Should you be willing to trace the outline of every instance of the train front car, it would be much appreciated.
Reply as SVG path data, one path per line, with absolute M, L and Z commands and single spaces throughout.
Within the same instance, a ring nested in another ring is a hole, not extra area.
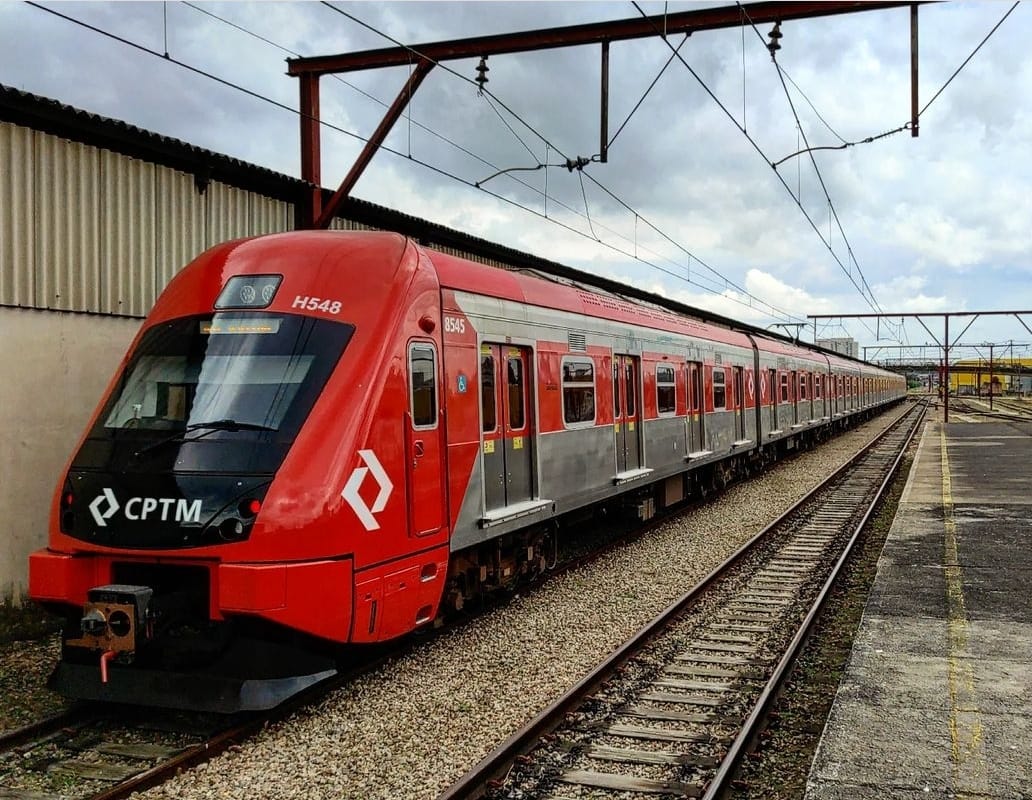
M 202 255 L 177 275 L 160 297 L 121 365 L 54 494 L 48 546 L 30 557 L 30 595 L 66 617 L 62 656 L 51 685 L 71 697 L 228 712 L 269 707 L 333 673 L 340 643 L 377 641 L 405 633 L 435 617 L 447 567 L 447 517 L 434 483 L 441 480 L 439 288 L 433 268 L 411 243 L 397 235 L 312 232 L 276 235 L 220 245 Z M 422 486 L 435 494 L 418 515 L 410 512 L 410 501 Z

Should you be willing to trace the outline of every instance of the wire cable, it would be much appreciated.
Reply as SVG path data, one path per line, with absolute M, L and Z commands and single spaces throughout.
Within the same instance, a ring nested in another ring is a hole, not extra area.
M 996 24 L 985 36 L 981 41 L 934 95 L 919 112 L 918 116 L 919 118 L 939 96 L 953 80 L 966 66 L 974 56 L 1010 15 L 1019 6 L 1020 0 L 1016 0 L 1012 6 L 1008 9 Z
M 667 60 L 664 65 L 634 106 L 628 115 L 607 143 L 607 149 L 611 148 L 620 134 L 660 79 L 674 59 L 676 55 L 687 41 L 690 36 L 690 32 L 685 34 L 681 42 L 676 49 Z
M 772 162 L 755 140 L 738 122 L 727 108 L 692 67 L 679 54 L 678 59 L 700 86 L 710 97 L 768 165 Z M 778 171 L 774 170 L 775 175 L 786 190 L 832 257 L 861 294 L 863 296 L 862 290 L 823 235 L 810 215 L 795 196 L 790 187 Z M 648 19 L 647 15 L 635 0 L 631 2 L 644 19 Z
M 299 117 L 313 118 L 299 110 L 181 60 L 166 56 L 162 53 L 88 23 L 49 8 L 31 0 L 27 0 L 27 5 L 89 30 L 100 35 L 167 62 Z M 629 252 L 599 238 L 591 236 L 553 217 L 548 217 L 537 211 L 500 194 L 479 187 L 481 191 L 498 200 L 511 205 L 578 235 L 590 239 L 615 252 L 638 261 L 674 278 L 721 296 L 725 299 L 755 310 L 755 306 L 723 292 L 719 292 L 635 254 Z M 407 155 L 385 145 L 380 145 L 384 151 L 417 164 L 426 169 L 472 188 L 477 188 L 469 181 L 445 170 L 415 157 Z M 315 119 L 322 126 L 362 142 L 369 141 L 358 134 L 323 120 Z M 753 299 L 775 312 L 791 319 L 791 315 L 767 303 L 749 295 Z
M 785 75 L 775 55 L 775 51 L 771 50 L 771 61 L 774 65 L 798 130 L 807 149 L 813 168 L 839 232 L 846 246 L 848 256 L 860 276 L 861 285 L 858 285 L 846 269 L 847 275 L 863 297 L 874 310 L 881 312 L 882 310 L 868 283 L 858 262 L 830 195 L 828 189 L 812 151 L 806 134 L 802 127 L 798 112 L 787 85 Z M 766 48 L 762 35 L 744 7 L 740 5 L 742 12 L 749 24 Z M 772 164 L 775 170 L 777 166 Z
M 506 111 L 550 148 L 555 150 L 561 156 L 567 160 L 568 164 L 573 161 L 566 154 L 539 131 L 527 122 L 495 94 L 486 88 L 478 85 L 474 79 L 470 78 L 443 64 L 419 52 L 417 48 L 410 46 L 357 17 L 325 0 L 321 0 L 321 4 L 361 26 L 389 41 L 396 46 L 404 49 L 434 65 L 440 67 L 445 71 L 483 92 L 485 97 L 489 96 L 493 99 Z M 740 287 L 736 287 L 737 290 L 770 308 L 777 308 L 769 303 L 753 296 Z M 672 58 L 677 57 L 682 63 L 686 63 L 673 45 L 667 42 L 673 53 Z M 616 199 L 616 195 L 589 176 L 589 178 Z M 791 314 L 782 310 L 778 309 L 779 312 L 791 318 Z M 732 283 L 723 276 L 716 273 L 728 284 Z M 632 211 L 626 204 L 621 201 L 622 205 Z M 661 234 L 670 241 L 674 241 L 664 234 Z M 481 185 L 474 188 L 483 188 Z M 707 265 L 707 269 L 713 269 Z M 687 251 L 682 246 L 682 250 Z

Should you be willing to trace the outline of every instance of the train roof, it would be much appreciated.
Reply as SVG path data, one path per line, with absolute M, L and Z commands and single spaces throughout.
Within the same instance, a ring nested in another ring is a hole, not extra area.
M 23 125 L 68 139 L 160 164 L 194 175 L 199 185 L 214 180 L 293 203 L 312 187 L 304 181 L 114 119 L 72 107 L 61 102 L 0 84 L 0 120 Z M 808 343 L 801 343 L 785 335 L 739 321 L 627 285 L 356 198 L 347 198 L 340 213 L 350 221 L 381 230 L 398 232 L 426 247 L 459 250 L 478 258 L 506 265 L 500 269 L 524 273 L 637 305 L 646 304 L 658 312 L 664 311 L 739 333 L 748 333 L 789 348 L 786 353 L 821 352 L 843 364 L 866 365 L 863 361 Z M 332 192 L 324 189 L 324 201 Z

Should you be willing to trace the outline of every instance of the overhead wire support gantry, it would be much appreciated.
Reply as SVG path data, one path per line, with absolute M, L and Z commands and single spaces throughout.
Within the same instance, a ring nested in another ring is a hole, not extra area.
M 1031 310 L 993 310 L 987 311 L 927 312 L 831 314 L 823 314 L 807 315 L 813 322 L 815 334 L 818 319 L 842 319 L 889 318 L 915 318 L 936 344 L 943 352 L 943 370 L 942 374 L 944 411 L 944 423 L 949 423 L 949 357 L 950 349 L 958 346 L 960 340 L 978 318 L 984 316 L 1013 316 L 1028 333 L 1032 334 L 1032 329 L 1023 317 L 1032 315 Z M 951 317 L 970 317 L 971 319 L 961 332 L 951 341 L 949 329 L 949 322 Z M 942 341 L 924 324 L 923 317 L 943 318 L 944 330 Z
M 299 78 L 300 108 L 301 174 L 311 188 L 305 199 L 302 220 L 304 228 L 324 228 L 328 226 L 415 93 L 433 68 L 447 61 L 469 58 L 485 59 L 491 56 L 591 44 L 602 45 L 602 62 L 600 134 L 602 145 L 600 160 L 604 160 L 608 135 L 608 47 L 611 42 L 666 35 L 743 26 L 743 8 L 748 8 L 748 18 L 755 23 L 779 22 L 915 5 L 905 0 L 874 2 L 867 0 L 841 0 L 785 2 L 778 1 L 700 9 L 670 14 L 484 36 L 342 54 L 288 59 L 288 74 Z M 411 66 L 410 76 L 332 197 L 323 206 L 321 182 L 319 79 L 323 75 L 383 68 L 394 66 Z

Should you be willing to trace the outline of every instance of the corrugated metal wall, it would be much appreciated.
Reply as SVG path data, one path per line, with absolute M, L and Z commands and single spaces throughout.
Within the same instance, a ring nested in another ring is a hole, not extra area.
M 192 175 L 12 124 L 0 123 L 0 216 L 0 305 L 143 317 L 158 294 L 177 270 L 210 245 L 231 239 L 292 229 L 295 212 L 291 204 L 213 181 L 200 191 Z
M 200 189 L 193 175 L 10 123 L 0 122 L 0 231 L 0 305 L 137 317 L 144 317 L 158 295 L 175 273 L 206 248 L 227 240 L 293 229 L 294 205 L 212 180 Z M 366 230 L 370 226 L 339 218 L 330 225 L 333 230 Z M 447 246 L 443 251 L 500 267 L 506 266 Z

